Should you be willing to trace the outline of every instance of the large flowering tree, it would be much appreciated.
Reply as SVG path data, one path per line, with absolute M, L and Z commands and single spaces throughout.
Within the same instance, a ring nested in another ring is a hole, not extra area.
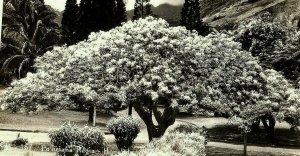
M 234 42 L 232 38 L 223 34 L 211 34 L 205 37 L 198 36 L 196 32 L 191 32 L 182 27 L 170 27 L 166 21 L 150 17 L 128 22 L 121 26 L 106 32 L 91 33 L 88 40 L 69 47 L 57 47 L 36 60 L 37 74 L 30 74 L 25 78 L 14 83 L 12 88 L 5 93 L 1 100 L 3 109 L 31 111 L 41 110 L 45 104 L 48 108 L 66 108 L 81 103 L 88 106 L 96 106 L 109 109 L 118 108 L 124 104 L 131 105 L 146 124 L 150 140 L 162 136 L 168 127 L 174 123 L 176 114 L 179 106 L 185 107 L 191 110 L 203 109 L 217 112 L 228 118 L 232 118 L 240 121 L 242 127 L 246 127 L 259 118 L 266 116 L 266 120 L 274 119 L 278 116 L 282 119 L 290 118 L 291 123 L 296 125 L 299 112 L 299 105 L 297 100 L 293 100 L 293 107 L 296 111 L 292 112 L 287 110 L 288 100 L 292 95 L 298 96 L 297 90 L 293 89 L 285 79 L 275 71 L 263 69 L 251 55 L 242 51 L 240 44 Z M 291 87 L 293 94 L 287 92 Z

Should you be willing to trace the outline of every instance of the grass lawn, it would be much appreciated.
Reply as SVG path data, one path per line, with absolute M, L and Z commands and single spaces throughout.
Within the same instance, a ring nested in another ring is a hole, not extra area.
M 62 111 L 54 112 L 42 112 L 36 115 L 26 115 L 19 113 L 12 114 L 6 111 L 0 111 L 0 129 L 10 129 L 14 130 L 46 132 L 50 129 L 59 127 L 63 122 L 70 121 L 82 126 L 88 124 L 88 112 L 82 112 L 67 110 Z M 210 118 L 202 117 L 198 117 L 180 114 L 177 119 L 177 124 L 185 121 L 199 126 L 203 125 L 208 127 L 208 141 L 238 144 L 243 144 L 243 138 L 237 126 L 233 125 L 227 124 L 227 119 L 211 117 Z M 275 132 L 276 138 L 275 142 L 271 142 L 266 138 L 263 127 L 257 134 L 250 133 L 248 137 L 249 145 L 258 146 L 265 146 L 289 148 L 293 148 L 300 149 L 300 132 L 292 133 L 285 125 L 277 127 Z M 236 156 L 241 155 L 244 151 L 231 149 L 216 147 L 207 146 L 206 151 L 208 156 L 229 155 Z M 114 116 L 98 113 L 97 116 L 97 126 L 101 127 L 105 127 L 108 120 Z M 294 156 L 285 154 L 278 153 L 256 152 L 249 152 L 249 155 L 256 156 Z M 111 142 L 107 150 L 111 152 L 109 155 L 118 151 L 116 145 Z M 38 144 L 32 147 L 35 151 L 32 153 L 39 153 L 41 149 L 40 145 Z M 127 111 L 125 110 L 117 113 L 119 115 L 126 115 Z M 143 144 L 138 144 L 135 149 L 143 148 Z M 143 134 L 141 139 L 143 140 L 143 137 L 147 137 L 147 134 Z M 25 150 L 17 149 L 16 150 L 22 153 Z M 56 153 L 50 152 L 44 154 L 46 154 L 51 155 Z M 138 116 L 135 112 L 133 115 Z M 0 156 L 4 153 L 0 152 Z M 94 156 L 100 156 L 99 154 Z
M 292 132 L 287 128 L 276 128 L 275 131 L 275 138 L 274 142 L 273 142 L 266 137 L 266 134 L 262 126 L 258 132 L 248 134 L 248 145 L 260 146 L 283 147 L 299 149 L 300 147 L 300 132 Z M 225 125 L 223 126 L 218 126 L 211 128 L 208 129 L 208 135 L 209 135 L 208 139 L 209 141 L 222 142 L 238 144 L 243 144 L 243 136 L 240 132 L 237 126 L 231 125 Z
M 49 112 L 49 111 L 42 112 L 36 115 L 26 115 L 19 113 L 15 113 L 13 114 L 9 112 L 5 111 L 0 111 L 0 129 L 11 129 L 13 130 L 32 131 L 46 132 L 50 129 L 59 127 L 62 124 L 67 121 L 70 121 L 76 123 L 76 124 L 81 126 L 89 124 L 88 123 L 88 112 L 82 112 L 67 110 L 63 110 L 61 111 L 53 111 Z M 97 120 L 96 126 L 103 127 L 105 127 L 107 122 L 112 116 L 104 114 L 97 114 Z

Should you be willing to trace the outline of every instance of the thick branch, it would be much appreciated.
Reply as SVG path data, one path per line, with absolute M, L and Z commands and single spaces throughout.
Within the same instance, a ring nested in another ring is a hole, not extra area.
M 162 114 L 159 110 L 158 112 L 157 106 L 156 104 L 153 108 L 153 113 L 157 122 L 160 123 L 162 122 Z

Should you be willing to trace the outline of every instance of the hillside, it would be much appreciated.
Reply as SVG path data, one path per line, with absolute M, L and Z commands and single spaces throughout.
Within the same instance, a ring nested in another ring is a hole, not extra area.
M 201 14 L 204 21 L 209 23 L 212 27 L 225 27 L 223 26 L 234 24 L 256 15 L 263 12 L 268 11 L 280 19 L 284 23 L 289 26 L 294 26 L 298 23 L 300 16 L 300 0 L 260 0 L 254 3 L 248 3 L 247 0 L 201 0 Z M 173 25 L 179 24 L 181 13 L 182 6 L 176 6 L 168 4 L 163 4 L 153 8 L 153 14 L 163 18 Z M 133 11 L 131 9 L 128 13 L 128 19 L 131 19 L 133 15 Z
M 212 26 L 217 27 L 221 27 L 228 24 L 234 24 L 256 15 L 262 12 L 268 11 L 278 18 L 284 23 L 289 26 L 293 26 L 298 23 L 300 8 L 300 0 L 260 0 L 254 3 L 248 3 L 247 0 L 237 1 L 239 0 L 231 0 L 217 8 L 217 11 L 213 11 L 216 9 L 211 9 L 214 5 L 211 4 L 203 7 L 211 12 L 202 19 L 207 22 Z
M 152 7 L 153 14 L 156 16 L 161 17 L 165 19 L 172 25 L 178 25 L 180 20 L 182 6 L 176 6 L 168 4 L 162 4 L 156 7 Z M 133 15 L 133 10 L 129 10 L 131 11 L 127 11 L 127 16 L 129 20 L 132 19 Z

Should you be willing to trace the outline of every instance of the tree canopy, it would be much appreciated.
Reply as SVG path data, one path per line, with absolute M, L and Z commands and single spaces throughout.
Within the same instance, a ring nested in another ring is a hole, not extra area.
M 15 82 L 9 90 L 1 97 L 2 109 L 33 111 L 41 110 L 45 105 L 48 109 L 53 108 L 67 108 L 77 104 L 72 97 L 76 96 L 86 104 L 95 104 L 100 108 L 112 109 L 131 104 L 146 124 L 150 140 L 162 136 L 168 127 L 173 124 L 179 107 L 185 107 L 192 110 L 204 109 L 208 111 L 218 112 L 224 116 L 236 120 L 247 131 L 249 126 L 259 117 L 270 116 L 277 119 L 289 121 L 290 124 L 298 126 L 299 122 L 300 105 L 297 99 L 299 91 L 289 84 L 282 75 L 273 70 L 265 70 L 259 65 L 258 60 L 249 53 L 243 51 L 240 44 L 234 41 L 232 37 L 225 34 L 217 33 L 203 37 L 182 27 L 170 27 L 166 21 L 150 17 L 128 22 L 119 27 L 106 32 L 101 31 L 90 35 L 88 40 L 69 47 L 57 47 L 36 60 L 37 73 L 29 75 L 25 78 Z M 154 125 L 153 115 L 158 123 Z M 159 110 L 162 105 L 163 111 Z

